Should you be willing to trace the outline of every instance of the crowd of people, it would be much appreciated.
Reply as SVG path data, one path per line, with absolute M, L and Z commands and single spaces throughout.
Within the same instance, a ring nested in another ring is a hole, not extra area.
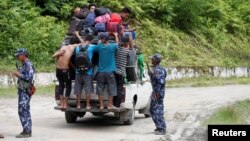
M 126 20 L 129 22 L 124 22 L 132 12 L 129 8 L 125 7 L 118 13 L 111 13 L 109 9 L 105 8 L 96 8 L 96 5 L 90 4 L 87 11 L 78 7 L 74 11 L 73 21 L 70 26 L 69 31 L 74 37 L 73 42 L 71 38 L 65 38 L 70 40 L 67 46 L 64 41 L 64 45 L 52 56 L 57 58 L 57 66 L 56 75 L 59 82 L 60 105 L 62 109 L 68 109 L 68 100 L 71 90 L 71 79 L 69 73 L 70 66 L 74 66 L 76 75 L 74 91 L 77 98 L 77 107 L 75 108 L 81 109 L 81 99 L 82 89 L 85 89 L 86 101 L 86 110 L 91 110 L 91 95 L 94 94 L 94 88 L 93 83 L 94 77 L 97 82 L 96 93 L 99 97 L 100 109 L 105 109 L 104 100 L 104 90 L 107 84 L 108 96 L 108 102 L 107 109 L 118 109 L 121 103 L 120 99 L 125 81 L 126 73 L 126 68 L 130 52 L 136 49 L 139 69 L 139 77 L 142 81 L 144 74 L 144 58 L 138 47 L 133 44 L 136 37 L 135 29 L 130 29 L 129 24 L 134 20 Z M 156 127 L 155 132 L 156 135 L 164 135 L 166 132 L 166 125 L 164 117 L 164 104 L 163 100 L 165 95 L 166 71 L 163 67 L 160 67 L 161 58 L 161 54 L 156 54 L 151 57 L 152 64 L 154 67 L 154 71 L 148 71 L 151 80 L 153 91 L 151 96 L 150 113 L 154 122 Z M 97 73 L 95 76 L 95 67 L 94 63 L 95 53 L 98 54 Z M 71 58 L 73 54 L 75 57 L 75 64 L 71 63 Z M 64 87 L 66 83 L 66 98 L 63 97 Z M 84 20 L 75 20 L 76 17 L 84 17 Z
M 62 109 L 68 109 L 68 101 L 71 91 L 71 81 L 70 68 L 74 68 L 75 72 L 75 83 L 74 92 L 77 98 L 77 108 L 81 109 L 81 99 L 82 89 L 85 89 L 86 99 L 86 109 L 88 110 L 92 108 L 90 102 L 91 96 L 94 92 L 93 79 L 96 78 L 97 83 L 96 94 L 98 95 L 100 104 L 100 109 L 104 109 L 104 90 L 107 84 L 109 99 L 107 109 L 116 109 L 120 107 L 120 99 L 125 81 L 127 60 L 131 51 L 134 51 L 134 41 L 136 37 L 135 29 L 130 29 L 129 24 L 134 20 L 128 20 L 127 19 L 132 12 L 128 7 L 123 8 L 119 13 L 111 13 L 109 9 L 103 7 L 97 8 L 95 4 L 90 4 L 88 7 L 76 8 L 69 27 L 67 41 L 69 38 L 69 42 L 63 44 L 59 50 L 52 56 L 56 59 L 56 76 L 59 82 L 59 87 L 58 92 L 60 95 L 60 105 Z M 138 47 L 136 47 L 140 56 L 141 78 L 143 77 L 143 57 Z M 98 58 L 96 65 L 94 65 L 94 59 Z M 64 89 L 66 85 L 66 93 L 64 97 Z M 93 72 L 97 69 L 97 74 Z M 127 23 L 123 21 L 127 20 Z

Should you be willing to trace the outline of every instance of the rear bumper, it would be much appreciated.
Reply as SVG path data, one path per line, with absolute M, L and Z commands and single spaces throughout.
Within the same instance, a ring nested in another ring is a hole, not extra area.
M 80 113 L 85 112 L 99 113 L 104 112 L 102 113 L 115 112 L 123 112 L 128 110 L 124 108 L 116 109 L 106 109 L 92 108 L 89 110 L 88 110 L 85 108 L 78 109 L 76 108 L 69 108 L 65 110 L 63 109 L 59 106 L 55 106 L 54 109 L 57 110 L 65 111 L 70 112 L 82 112 Z
M 121 106 L 120 104 L 121 109 L 132 109 L 133 107 L 133 106 L 132 102 L 126 102 L 124 103 L 125 102 L 121 103 Z M 68 105 L 71 107 L 75 108 L 77 106 L 76 99 L 69 99 L 68 101 Z M 92 107 L 92 108 L 94 107 L 98 107 L 95 105 L 99 105 L 99 101 L 98 99 L 94 99 L 93 101 L 93 98 L 90 102 L 90 103 Z M 86 102 L 85 100 L 81 100 L 81 103 L 84 108 L 86 103 Z M 60 103 L 59 99 L 58 101 L 57 99 L 56 102 L 57 106 L 55 107 L 59 107 Z M 104 105 L 108 105 L 108 100 L 104 100 Z M 57 108 L 56 110 L 61 110 Z

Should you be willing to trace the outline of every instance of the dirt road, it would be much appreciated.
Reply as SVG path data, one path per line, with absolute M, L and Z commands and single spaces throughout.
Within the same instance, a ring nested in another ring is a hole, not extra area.
M 46 97 L 34 96 L 31 103 L 32 109 L 31 108 L 33 123 L 33 137 L 28 139 L 16 139 L 15 135 L 21 131 L 21 127 L 17 113 L 17 99 L 0 99 L 0 133 L 4 133 L 5 137 L 4 141 L 82 141 L 156 141 L 160 140 L 179 141 L 186 141 L 205 140 L 206 136 L 206 132 L 205 128 L 200 126 L 200 121 L 208 116 L 212 111 L 221 106 L 238 100 L 249 99 L 250 97 L 250 85 L 235 85 L 233 86 L 212 87 L 196 88 L 179 88 L 167 89 L 167 92 L 165 100 L 165 116 L 167 121 L 168 127 L 166 136 L 157 136 L 153 134 L 154 124 L 150 118 L 146 118 L 142 115 L 136 114 L 136 118 L 135 123 L 131 126 L 125 126 L 121 123 L 113 118 L 113 114 L 109 114 L 104 117 L 97 117 L 89 113 L 88 112 L 84 118 L 80 119 L 74 124 L 67 124 L 64 119 L 64 113 L 53 110 L 53 106 L 55 106 L 54 97 Z

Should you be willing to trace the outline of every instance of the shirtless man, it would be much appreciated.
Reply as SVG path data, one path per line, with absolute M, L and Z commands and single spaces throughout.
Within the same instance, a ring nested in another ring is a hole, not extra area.
M 70 45 L 61 47 L 58 51 L 56 51 L 52 57 L 55 58 L 56 58 L 56 76 L 59 82 L 59 87 L 58 92 L 60 95 L 60 105 L 62 109 L 67 109 L 68 105 L 68 97 L 70 96 L 71 88 L 71 80 L 69 76 L 69 66 L 71 57 L 74 51 L 77 46 L 77 44 L 73 44 L 75 45 Z M 64 93 L 65 83 L 66 85 L 66 95 L 64 98 Z

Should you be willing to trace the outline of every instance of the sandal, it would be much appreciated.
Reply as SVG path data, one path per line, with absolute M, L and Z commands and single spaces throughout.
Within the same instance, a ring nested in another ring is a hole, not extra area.
M 91 108 L 91 106 L 87 106 L 86 109 L 86 110 L 90 110 Z
M 77 109 L 80 110 L 81 108 L 80 104 L 79 106 L 78 104 Z
M 119 110 L 119 108 L 114 106 L 110 107 L 108 106 L 107 108 L 110 110 Z

